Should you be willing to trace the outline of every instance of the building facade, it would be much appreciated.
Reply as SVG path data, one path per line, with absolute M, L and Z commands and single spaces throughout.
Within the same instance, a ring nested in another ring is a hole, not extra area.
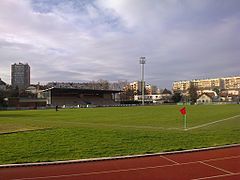
M 212 90 L 216 89 L 223 90 L 240 90 L 240 76 L 236 76 L 234 77 L 218 78 L 206 79 L 202 79 L 187 81 L 175 81 L 172 86 L 173 92 L 184 92 L 188 91 L 189 88 L 191 83 L 193 83 L 195 87 L 199 90 Z
M 172 94 L 147 94 L 149 95 L 144 95 L 144 101 L 147 102 L 162 104 L 162 103 L 171 102 L 172 96 Z M 140 101 L 138 102 L 142 101 L 142 95 L 134 95 L 134 101 Z
M 210 95 L 206 93 L 204 93 L 198 97 L 197 102 L 199 104 L 203 104 L 212 103 L 213 101 L 213 97 Z
M 112 90 L 102 90 L 84 89 L 64 88 L 50 88 L 38 92 L 38 97 L 41 98 L 46 99 L 48 105 L 54 106 L 58 105 L 59 106 L 77 106 L 86 107 L 86 105 L 101 106 L 111 106 L 118 105 L 118 101 L 117 103 L 114 95 L 120 93 L 120 91 Z
M 142 91 L 142 82 L 140 81 L 136 81 L 131 83 L 130 84 L 130 89 L 134 91 L 134 94 L 140 94 Z
M 23 90 L 30 86 L 30 66 L 27 64 L 20 63 L 18 64 L 14 63 L 16 64 L 12 64 L 11 69 L 11 83 L 13 88 L 19 87 L 18 88 L 20 89 L 18 90 Z
M 238 77 L 230 77 L 222 78 L 223 84 L 223 89 L 230 90 L 240 89 L 240 76 L 236 76 Z
M 190 85 L 190 81 L 176 81 L 173 83 L 173 87 L 172 88 L 174 92 L 185 92 L 189 89 Z
M 2 81 L 0 77 L 0 89 L 1 91 L 5 91 L 6 90 L 6 86 L 7 84 L 3 81 Z

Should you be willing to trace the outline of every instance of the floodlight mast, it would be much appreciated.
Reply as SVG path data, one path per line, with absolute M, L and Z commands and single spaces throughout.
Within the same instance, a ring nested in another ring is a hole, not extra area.
M 141 81 L 142 89 L 141 87 L 142 93 L 142 105 L 144 105 L 144 91 L 145 87 L 144 78 L 144 65 L 146 62 L 145 58 L 146 59 L 145 57 L 140 57 L 140 62 L 139 60 L 141 67 Z

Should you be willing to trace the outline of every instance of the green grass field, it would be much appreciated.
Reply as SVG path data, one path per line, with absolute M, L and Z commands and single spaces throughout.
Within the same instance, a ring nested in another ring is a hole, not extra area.
M 183 129 L 183 121 L 179 110 L 182 106 L 171 106 L 120 107 L 110 108 L 63 109 L 57 112 L 53 110 L 6 111 L 0 111 L 0 164 L 49 161 L 103 157 L 151 153 L 178 150 L 189 149 L 229 144 L 240 143 L 240 105 L 225 105 L 187 106 L 188 118 L 188 128 L 232 117 L 232 118 L 207 126 L 185 131 Z

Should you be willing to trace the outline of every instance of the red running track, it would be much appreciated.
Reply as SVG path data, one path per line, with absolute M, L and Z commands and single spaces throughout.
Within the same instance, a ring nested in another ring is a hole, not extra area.
M 23 180 L 38 179 L 42 180 L 49 179 L 58 179 L 70 180 L 74 179 L 89 180 L 87 179 L 96 180 L 111 180 L 115 179 L 120 180 L 150 180 L 161 179 L 165 180 L 167 179 L 190 180 L 188 179 L 202 180 L 207 179 L 214 180 L 218 179 L 223 180 L 240 180 L 240 146 L 232 147 L 212 150 L 192 152 L 188 152 L 164 155 L 159 155 L 147 157 L 112 160 L 97 161 L 80 163 L 65 164 L 41 166 L 33 166 L 0 168 L 0 180 L 16 179 Z

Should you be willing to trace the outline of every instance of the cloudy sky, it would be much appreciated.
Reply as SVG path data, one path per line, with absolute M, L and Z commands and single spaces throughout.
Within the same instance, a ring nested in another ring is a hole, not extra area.
M 0 76 L 5 82 L 10 83 L 10 64 L 21 62 L 31 64 L 31 82 L 44 84 L 50 81 L 83 82 L 94 80 L 103 79 L 110 81 L 125 80 L 132 81 L 140 79 L 140 72 L 139 57 L 145 56 L 147 61 L 145 67 L 145 77 L 147 82 L 163 88 L 170 88 L 173 81 L 178 80 L 219 77 L 236 75 L 240 75 L 240 0 L 234 0 L 0 0 Z

